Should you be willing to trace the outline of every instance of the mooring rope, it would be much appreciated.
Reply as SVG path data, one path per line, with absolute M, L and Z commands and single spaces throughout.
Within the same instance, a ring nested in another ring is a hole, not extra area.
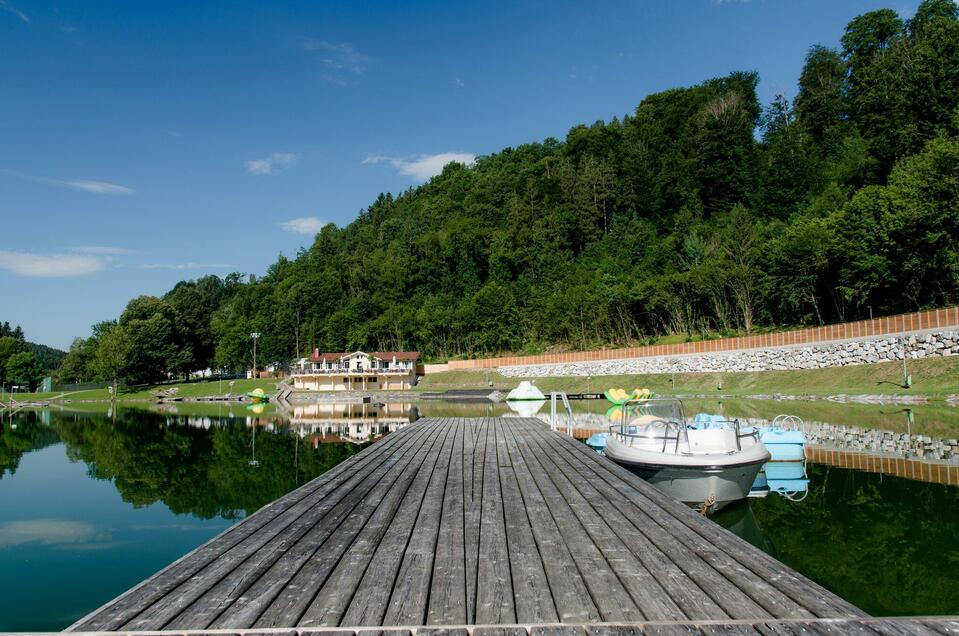
M 711 508 L 715 504 L 716 500 L 715 494 L 710 494 L 700 507 L 698 509 L 699 515 L 706 516 Z

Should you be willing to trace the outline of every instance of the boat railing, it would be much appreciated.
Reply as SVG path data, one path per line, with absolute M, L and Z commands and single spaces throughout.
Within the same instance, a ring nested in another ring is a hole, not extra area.
M 631 447 L 635 439 L 640 439 L 645 442 L 662 440 L 663 444 L 661 452 L 665 453 L 670 442 L 674 443 L 673 453 L 678 455 L 680 441 L 686 425 L 662 419 L 657 419 L 645 423 L 644 426 L 662 426 L 665 431 L 665 435 L 656 435 L 640 434 L 638 426 L 623 422 L 609 426 L 609 434 L 619 437 Z M 676 434 L 670 434 L 671 430 Z
M 736 439 L 737 451 L 742 451 L 742 444 L 741 440 L 749 437 L 754 438 L 758 443 L 759 430 L 755 427 L 749 427 L 749 432 L 742 432 L 742 428 L 738 419 L 734 419 L 733 422 Z
M 802 419 L 796 415 L 780 414 L 775 417 L 770 424 L 771 427 L 787 430 L 792 429 L 799 430 L 803 430 L 804 423 Z

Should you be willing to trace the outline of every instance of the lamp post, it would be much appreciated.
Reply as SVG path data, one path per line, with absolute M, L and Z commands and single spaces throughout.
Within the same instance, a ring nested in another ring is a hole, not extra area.
M 253 379 L 256 379 L 257 374 L 256 357 L 256 349 L 257 341 L 260 336 L 260 332 L 252 332 L 250 335 L 253 340 Z

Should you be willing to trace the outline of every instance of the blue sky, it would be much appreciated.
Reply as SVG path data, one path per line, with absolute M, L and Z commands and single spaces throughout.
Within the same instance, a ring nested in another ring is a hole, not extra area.
M 281 253 L 292 256 L 324 221 L 345 225 L 381 191 L 399 192 L 428 178 L 448 159 L 462 160 L 550 136 L 562 138 L 570 126 L 630 113 L 646 94 L 739 70 L 758 70 L 764 103 L 781 91 L 792 97 L 804 55 L 811 44 L 836 45 L 848 19 L 884 5 L 910 16 L 917 2 L 850 0 L 714 0 L 567 2 L 169 2 L 0 0 L 0 319 L 21 324 L 31 340 L 65 348 L 95 322 L 116 317 L 131 296 L 163 293 L 179 280 L 229 272 L 261 273 Z

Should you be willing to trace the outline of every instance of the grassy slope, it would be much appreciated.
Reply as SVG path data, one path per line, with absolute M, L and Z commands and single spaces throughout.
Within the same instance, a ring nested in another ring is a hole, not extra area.
M 154 400 L 153 393 L 159 389 L 166 389 L 178 387 L 178 397 L 196 397 L 213 396 L 227 393 L 229 389 L 227 380 L 221 383 L 214 381 L 210 382 L 197 382 L 185 384 L 166 385 L 145 389 L 122 391 L 119 396 L 120 400 Z M 75 401 L 88 400 L 109 400 L 109 393 L 106 388 L 74 392 L 34 393 L 15 394 L 18 401 L 56 399 L 61 398 Z M 236 380 L 232 390 L 233 394 L 243 394 L 256 388 L 261 388 L 265 391 L 272 392 L 276 390 L 276 381 L 271 379 L 259 379 L 255 380 L 241 379 Z
M 729 373 L 696 373 L 676 374 L 674 387 L 669 374 L 580 377 L 536 378 L 536 385 L 543 391 L 560 390 L 569 392 L 600 391 L 613 387 L 626 388 L 647 387 L 661 394 L 694 394 L 735 395 L 779 394 L 821 396 L 843 394 L 925 395 L 931 398 L 942 398 L 959 392 L 959 357 L 912 360 L 907 363 L 914 384 L 910 390 L 902 387 L 902 363 L 894 362 L 823 369 Z M 457 388 L 485 387 L 488 379 L 497 389 L 512 388 L 520 379 L 506 378 L 495 372 L 475 371 L 452 371 L 424 376 L 419 385 L 420 390 L 433 391 Z

